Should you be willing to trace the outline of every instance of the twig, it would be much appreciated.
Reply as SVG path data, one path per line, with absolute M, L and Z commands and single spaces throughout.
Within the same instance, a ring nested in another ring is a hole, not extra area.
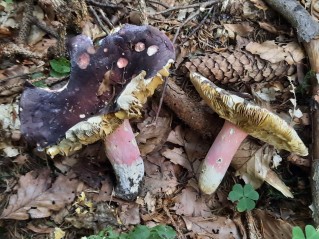
M 139 9 L 142 15 L 141 21 L 143 25 L 148 25 L 148 20 L 146 12 L 146 5 L 145 0 L 140 0 L 139 3 Z
M 18 87 L 22 87 L 25 83 L 26 82 L 21 82 L 16 84 L 4 86 L 0 87 L 0 92 L 4 92 L 3 91 Z M 33 83 L 41 81 L 45 79 L 47 77 L 43 76 L 45 77 L 40 77 L 29 81 L 27 82 Z M 17 93 L 16 91 L 15 93 Z M 22 89 L 21 90 L 22 92 Z
M 169 218 L 172 224 L 175 228 L 178 233 L 178 238 L 180 239 L 184 239 L 186 238 L 182 232 L 169 211 L 168 207 L 167 203 L 168 204 L 167 200 L 164 200 L 163 207 L 164 210 L 166 214 Z
M 169 6 L 163 3 L 156 1 L 148 0 L 149 3 L 157 4 L 162 6 L 166 8 L 169 8 Z
M 155 125 L 157 122 L 157 120 L 159 116 L 160 112 L 160 111 L 162 107 L 163 102 L 165 93 L 167 86 L 167 77 L 165 77 L 164 82 L 164 84 L 162 92 L 160 99 L 158 108 L 156 114 L 154 122 L 155 120 Z
M 0 79 L 0 82 L 4 82 L 12 79 L 25 77 L 32 75 L 36 73 L 41 73 L 41 71 L 37 72 L 32 72 L 16 75 L 12 76 L 2 79 Z
M 25 2 L 24 12 L 23 17 L 21 21 L 21 24 L 17 41 L 18 44 L 23 44 L 25 43 L 30 31 L 31 27 L 32 19 L 31 21 L 34 5 L 34 1 L 33 0 L 29 0 Z
M 97 7 L 106 8 L 121 9 L 124 7 L 117 5 L 110 3 L 105 3 L 104 1 L 104 3 L 93 1 L 95 0 L 86 0 L 87 4 L 89 4 L 93 5 Z
M 210 1 L 204 2 L 188 5 L 182 6 L 178 6 L 174 7 L 158 12 L 157 12 L 151 15 L 153 15 L 163 14 L 173 11 L 183 9 L 199 7 L 204 8 L 212 4 L 218 3 L 221 0 L 212 0 Z
M 45 25 L 45 24 L 35 17 L 33 16 L 31 16 L 30 19 L 32 23 L 42 30 L 54 37 L 57 38 L 59 37 L 56 31 L 55 31 L 49 27 Z
M 107 17 L 102 9 L 98 9 L 100 14 L 101 14 L 102 21 L 103 19 L 104 21 L 107 25 L 108 25 L 109 29 L 113 29 L 114 27 L 114 26 L 108 17 Z
M 188 34 L 187 38 L 180 44 L 182 45 L 187 41 L 188 41 L 190 37 L 196 33 L 201 27 L 203 25 L 210 14 L 213 8 L 214 7 L 210 8 L 206 15 L 205 16 L 202 20 L 196 27 L 196 28 L 193 29 L 190 34 Z
M 265 2 L 271 6 L 275 10 L 279 12 L 296 30 L 299 37 L 303 41 L 308 42 L 312 39 L 319 34 L 319 25 L 314 20 L 311 16 L 303 7 L 298 1 L 294 0 L 265 0 Z
M 89 6 L 89 10 L 94 16 L 98 24 L 102 29 L 102 30 L 108 34 L 111 32 L 106 28 L 105 27 L 100 18 L 95 10 L 92 6 Z
M 174 36 L 174 38 L 172 42 L 173 42 L 174 45 L 176 41 L 180 31 L 183 26 L 185 25 L 196 16 L 200 13 L 200 9 L 196 10 L 198 11 L 192 13 L 178 28 Z
M 17 45 L 16 44 L 11 42 L 11 43 L 4 44 L 0 44 L 0 56 L 2 57 L 6 56 L 7 57 L 12 57 L 16 55 L 21 55 L 27 58 L 32 58 L 39 59 L 43 58 L 43 55 L 38 53 L 33 52 Z

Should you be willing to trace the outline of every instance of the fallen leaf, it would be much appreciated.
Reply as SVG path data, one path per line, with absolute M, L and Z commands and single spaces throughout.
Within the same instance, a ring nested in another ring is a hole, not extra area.
M 139 206 L 137 203 L 131 202 L 133 203 L 123 203 L 120 207 L 120 216 L 119 214 L 120 219 L 124 226 L 125 225 L 136 225 L 141 223 L 139 211 Z
M 174 147 L 173 149 L 165 148 L 161 153 L 161 155 L 165 157 L 171 161 L 172 163 L 177 164 L 189 170 L 190 172 L 192 169 L 190 163 L 183 149 L 184 148 L 180 148 Z
M 212 211 L 208 206 L 209 201 L 213 198 L 207 195 L 199 195 L 199 192 L 197 191 L 192 187 L 189 187 L 189 186 L 182 190 L 182 193 L 178 194 L 174 199 L 175 200 L 175 204 L 173 208 L 171 209 L 176 210 L 176 215 L 192 216 L 196 216 L 209 217 L 213 216 Z
M 147 155 L 146 160 L 144 160 L 145 170 L 145 181 L 142 190 L 144 193 L 149 192 L 153 195 L 157 195 L 158 193 L 162 193 L 171 194 L 175 191 L 178 184 L 179 184 L 176 177 L 175 172 L 174 164 L 169 161 L 165 160 L 165 158 L 161 156 L 157 153 L 150 154 L 152 155 Z
M 183 218 L 186 224 L 187 229 L 195 233 L 195 235 L 201 235 L 200 238 L 207 239 L 211 238 L 218 239 L 240 239 L 242 238 L 239 232 L 235 223 L 230 219 L 226 217 L 218 216 L 212 216 L 209 218 L 203 217 L 199 217 L 183 216 Z
M 176 144 L 182 146 L 184 146 L 185 142 L 184 141 L 184 133 L 185 135 L 183 128 L 179 125 L 175 127 L 175 129 L 170 132 L 167 139 L 167 142 L 172 142 L 170 143 Z
M 242 22 L 239 24 L 224 24 L 224 28 L 229 31 L 235 33 L 240 36 L 243 37 L 247 37 L 254 29 L 254 28 L 250 26 L 248 22 Z
M 38 225 L 34 225 L 34 224 L 30 222 L 27 224 L 27 228 L 32 231 L 36 233 L 47 234 L 49 234 L 53 232 L 54 230 L 54 228 L 50 228 L 49 226 L 42 224 Z
M 55 227 L 54 232 L 54 239 L 60 239 L 64 238 L 65 234 L 66 234 L 65 231 L 64 231 L 60 228 L 59 227 Z
M 162 146 L 166 141 L 170 131 L 171 131 L 171 118 L 165 117 L 158 117 L 156 124 L 152 122 L 153 118 L 151 117 L 147 117 L 143 122 L 138 124 L 137 127 L 139 128 L 140 132 L 136 137 L 137 142 L 139 146 L 141 153 L 142 157 L 148 154 L 161 148 Z
M 265 210 L 256 209 L 253 211 L 253 215 L 256 222 L 261 224 L 261 229 L 260 231 L 262 235 L 262 238 L 267 239 L 279 238 L 284 239 L 291 239 L 291 234 L 293 226 L 292 224 L 285 220 L 278 219 L 273 216 Z
M 55 182 L 52 184 L 52 180 L 50 176 L 50 170 L 46 169 L 38 171 L 32 171 L 23 176 L 20 177 L 18 185 L 17 194 L 11 196 L 7 208 L 4 209 L 1 216 L 2 219 L 6 219 L 25 220 L 31 218 L 42 218 L 50 216 L 53 211 L 58 211 L 74 200 L 78 181 L 67 176 L 59 175 Z
M 302 49 L 297 43 L 293 42 L 291 42 L 287 44 L 279 45 L 274 42 L 276 41 L 266 41 L 262 43 L 252 42 L 251 42 L 246 46 L 246 50 L 252 53 L 252 54 L 256 54 L 258 55 L 263 59 L 268 61 L 272 63 L 278 63 L 281 61 L 285 61 L 289 64 L 295 64 L 299 62 L 306 57 Z
M 261 147 L 249 140 L 245 140 L 241 145 L 239 149 L 236 153 L 231 163 L 232 166 L 237 170 L 236 175 L 241 177 L 246 183 L 250 183 L 255 188 L 259 188 L 263 183 L 265 181 L 278 190 L 287 197 L 293 197 L 293 196 L 289 189 L 278 176 L 275 172 L 270 169 L 270 165 L 271 165 L 273 161 L 273 157 L 277 155 L 273 147 L 266 144 Z
M 145 197 L 144 200 L 145 203 L 147 207 L 148 212 L 154 213 L 153 212 L 155 211 L 156 202 L 156 198 L 153 196 L 152 195 L 150 192 L 147 192 Z
M 274 34 L 278 34 L 278 29 L 273 25 L 267 22 L 258 22 L 259 26 L 263 29 L 269 32 Z

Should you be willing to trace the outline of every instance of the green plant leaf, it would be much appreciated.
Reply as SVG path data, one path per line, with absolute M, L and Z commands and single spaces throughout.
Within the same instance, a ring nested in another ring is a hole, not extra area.
M 248 198 L 244 197 L 245 198 L 240 199 L 237 205 L 237 210 L 240 212 L 249 211 L 255 208 L 256 203 L 252 200 Z
M 156 232 L 158 236 L 157 238 L 166 239 L 172 239 L 176 238 L 176 233 L 172 227 L 164 225 L 158 225 L 152 228 L 151 227 L 151 232 Z
M 305 236 L 302 230 L 299 226 L 295 226 L 297 227 L 293 227 L 292 232 L 292 239 L 305 239 Z
M 63 74 L 68 74 L 70 72 L 71 68 L 70 61 L 65 58 L 61 57 L 63 58 L 54 59 L 50 61 L 50 65 L 53 70 L 58 73 Z
M 229 193 L 228 197 L 230 201 L 231 200 L 233 202 L 240 200 L 244 195 L 243 189 L 242 185 L 238 184 L 235 184 L 232 189 L 233 190 Z
M 306 238 L 309 239 L 319 239 L 319 232 L 311 225 L 306 225 L 305 230 Z
M 150 230 L 147 226 L 143 225 L 139 225 L 135 227 L 133 231 L 131 231 L 130 235 L 129 233 L 129 238 L 136 239 L 149 238 L 151 233 L 150 234 Z
M 60 78 L 65 76 L 69 74 L 67 73 L 61 73 L 57 72 L 52 69 L 51 68 L 49 75 L 52 77 Z
M 259 196 L 258 191 L 257 193 L 251 184 L 246 184 L 244 187 L 244 196 L 253 200 L 255 200 L 255 201 L 259 199 Z

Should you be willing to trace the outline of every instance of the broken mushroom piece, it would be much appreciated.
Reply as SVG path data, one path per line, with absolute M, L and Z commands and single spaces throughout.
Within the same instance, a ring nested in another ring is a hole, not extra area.
M 308 155 L 308 150 L 293 128 L 288 125 L 285 121 L 275 114 L 248 101 L 236 95 L 230 93 L 220 88 L 204 77 L 197 73 L 191 72 L 190 78 L 197 91 L 209 106 L 222 118 L 226 120 L 222 129 L 216 138 L 203 162 L 199 179 L 199 186 L 202 191 L 207 194 L 211 194 L 216 190 L 223 178 L 228 168 L 233 157 L 241 143 L 248 134 L 274 146 L 276 149 L 282 149 L 304 156 Z
M 141 116 L 140 111 L 148 96 L 152 95 L 156 87 L 163 82 L 162 76 L 167 76 L 169 66 L 176 59 L 173 45 L 164 33 L 150 26 L 140 26 L 126 25 L 117 32 L 104 38 L 99 48 L 94 48 L 90 39 L 82 35 L 72 39 L 69 44 L 69 48 L 71 59 L 71 73 L 69 83 L 60 90 L 49 90 L 37 88 L 28 83 L 20 99 L 20 110 L 21 130 L 22 134 L 29 144 L 41 148 L 45 148 L 47 153 L 53 156 L 60 153 L 66 155 L 72 153 L 81 148 L 83 144 L 89 144 L 101 139 L 105 140 L 106 152 L 114 168 L 118 181 L 116 194 L 124 199 L 132 199 L 136 197 L 144 172 L 143 162 L 140 157 L 138 148 L 128 121 L 122 124 L 124 119 Z M 130 148 L 127 154 L 122 153 Z M 125 173 L 130 172 L 135 174 Z

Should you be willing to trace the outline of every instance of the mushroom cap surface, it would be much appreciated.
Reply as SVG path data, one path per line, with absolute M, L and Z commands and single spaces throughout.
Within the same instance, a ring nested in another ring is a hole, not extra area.
M 264 108 L 262 108 L 245 99 L 233 94 L 231 94 L 223 89 L 218 87 L 206 78 L 195 72 L 190 72 L 190 78 L 197 91 L 208 105 L 222 118 L 229 121 L 247 133 L 273 146 L 278 149 L 283 149 L 302 156 L 308 155 L 308 150 L 294 129 L 290 126 L 281 118 L 275 114 Z
M 66 131 L 78 123 L 93 116 L 118 111 L 117 99 L 130 80 L 144 70 L 146 73 L 146 78 L 150 78 L 156 75 L 170 60 L 175 59 L 175 53 L 173 45 L 167 36 L 154 27 L 148 26 L 142 26 L 126 25 L 117 32 L 104 38 L 98 48 L 94 48 L 91 41 L 88 37 L 81 35 L 71 39 L 68 45 L 71 59 L 71 72 L 70 79 L 67 85 L 59 90 L 48 90 L 36 87 L 27 83 L 25 89 L 21 97 L 20 104 L 21 133 L 30 145 L 36 145 L 43 148 L 56 143 L 65 136 Z

